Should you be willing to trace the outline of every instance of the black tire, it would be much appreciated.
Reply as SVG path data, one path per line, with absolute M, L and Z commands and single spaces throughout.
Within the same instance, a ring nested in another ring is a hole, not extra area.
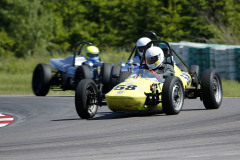
M 91 72 L 90 67 L 86 65 L 81 65 L 83 66 L 79 66 L 76 70 L 75 75 L 75 86 L 76 88 L 78 84 L 81 80 L 86 79 L 91 79 Z
M 103 63 L 103 66 L 101 68 L 101 72 L 103 87 L 103 92 L 106 93 L 109 91 L 110 91 L 111 85 L 111 78 L 112 64 L 110 63 Z
M 46 96 L 49 91 L 50 87 L 50 83 L 52 75 L 51 67 L 47 64 L 45 64 L 39 63 L 35 68 L 33 72 L 32 83 L 32 89 L 35 95 L 38 96 Z
M 118 83 L 118 84 L 125 81 L 125 79 L 127 79 L 131 74 L 131 72 L 126 71 L 122 71 L 124 72 L 121 72 L 119 77 L 117 81 Z
M 114 75 L 116 75 L 120 76 L 121 68 L 120 66 L 114 66 L 112 67 L 111 76 L 111 88 L 109 89 L 111 89 L 118 84 L 118 78 L 115 78 Z
M 97 100 L 95 95 L 95 97 L 92 95 L 97 93 L 97 87 L 95 83 L 92 79 L 84 79 L 80 81 L 76 89 L 75 96 L 75 107 L 78 114 L 82 119 L 88 119 L 94 117 L 97 111 L 98 107 L 95 103 Z
M 201 82 L 202 80 L 201 85 L 202 97 L 203 103 L 206 109 L 218 109 L 220 106 L 222 102 L 222 98 L 223 94 L 222 87 L 221 79 L 219 75 L 216 71 L 212 69 L 208 69 L 203 72 Z
M 178 114 L 181 110 L 183 106 L 184 100 L 184 90 L 182 82 L 179 77 L 170 76 L 168 77 L 167 77 L 163 85 L 162 94 L 162 106 L 163 110 L 166 115 L 173 115 Z

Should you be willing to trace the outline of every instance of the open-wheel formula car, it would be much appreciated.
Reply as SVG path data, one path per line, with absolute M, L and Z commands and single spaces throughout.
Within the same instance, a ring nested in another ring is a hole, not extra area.
M 174 69 L 174 74 L 170 75 L 160 74 L 155 74 L 144 68 L 145 55 L 146 49 L 145 49 L 143 58 L 140 64 L 140 69 L 133 71 L 131 75 L 123 82 L 117 85 L 109 92 L 106 94 L 101 93 L 101 86 L 97 85 L 92 79 L 85 79 L 78 84 L 75 95 L 75 105 L 77 113 L 81 118 L 86 119 L 94 117 L 97 111 L 98 107 L 102 105 L 102 101 L 106 100 L 108 108 L 114 112 L 132 112 L 141 111 L 162 110 L 167 115 L 177 115 L 182 109 L 185 98 L 194 99 L 200 97 L 206 109 L 218 109 L 222 102 L 222 83 L 219 74 L 214 69 L 210 69 L 203 71 L 201 79 L 198 77 L 199 66 L 191 66 L 191 69 L 188 68 L 178 55 L 171 47 L 168 42 L 160 40 L 154 40 L 149 42 L 148 46 L 154 45 L 162 48 L 164 52 L 164 56 L 165 60 L 164 63 L 172 65 Z M 182 64 L 175 63 L 177 62 Z
M 74 54 L 64 59 L 54 58 L 50 60 L 50 65 L 48 64 L 41 63 L 36 66 L 33 72 L 32 83 L 32 90 L 36 96 L 46 96 L 51 88 L 54 91 L 75 90 L 79 82 L 83 79 L 92 79 L 96 82 L 100 80 L 103 84 L 103 91 L 105 93 L 111 89 L 111 85 L 110 84 L 111 80 L 111 76 L 113 65 L 112 63 L 104 63 L 99 60 L 97 61 L 91 61 L 85 57 L 82 53 L 84 46 L 92 46 L 93 44 L 89 42 L 79 42 L 75 47 Z

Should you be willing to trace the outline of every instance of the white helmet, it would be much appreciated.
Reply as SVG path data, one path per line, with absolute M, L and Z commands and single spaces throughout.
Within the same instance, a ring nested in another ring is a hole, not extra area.
M 142 58 L 143 55 L 144 47 L 152 40 L 146 37 L 143 37 L 141 38 L 137 41 L 136 46 L 137 51 Z
M 147 49 L 145 57 L 146 57 L 146 63 L 149 69 L 155 69 L 160 66 L 161 66 L 164 60 L 164 54 L 162 49 L 156 46 L 154 46 L 150 47 L 149 49 Z

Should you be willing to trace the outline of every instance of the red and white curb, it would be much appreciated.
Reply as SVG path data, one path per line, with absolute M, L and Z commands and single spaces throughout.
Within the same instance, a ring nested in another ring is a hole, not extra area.
M 8 115 L 4 115 L 0 113 L 0 127 L 3 127 L 13 122 L 14 120 L 14 118 L 13 117 Z

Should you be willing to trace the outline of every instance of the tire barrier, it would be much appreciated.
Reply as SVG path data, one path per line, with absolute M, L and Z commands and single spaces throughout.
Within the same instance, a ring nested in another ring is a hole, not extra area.
M 181 42 L 177 43 L 170 43 L 170 44 L 174 50 L 178 53 L 180 57 L 185 63 L 189 68 L 192 65 L 199 65 L 199 73 L 201 77 L 202 72 L 207 69 L 216 69 L 216 70 L 220 75 L 223 80 L 236 80 L 240 81 L 240 46 L 234 45 L 209 44 L 200 43 L 184 42 Z

